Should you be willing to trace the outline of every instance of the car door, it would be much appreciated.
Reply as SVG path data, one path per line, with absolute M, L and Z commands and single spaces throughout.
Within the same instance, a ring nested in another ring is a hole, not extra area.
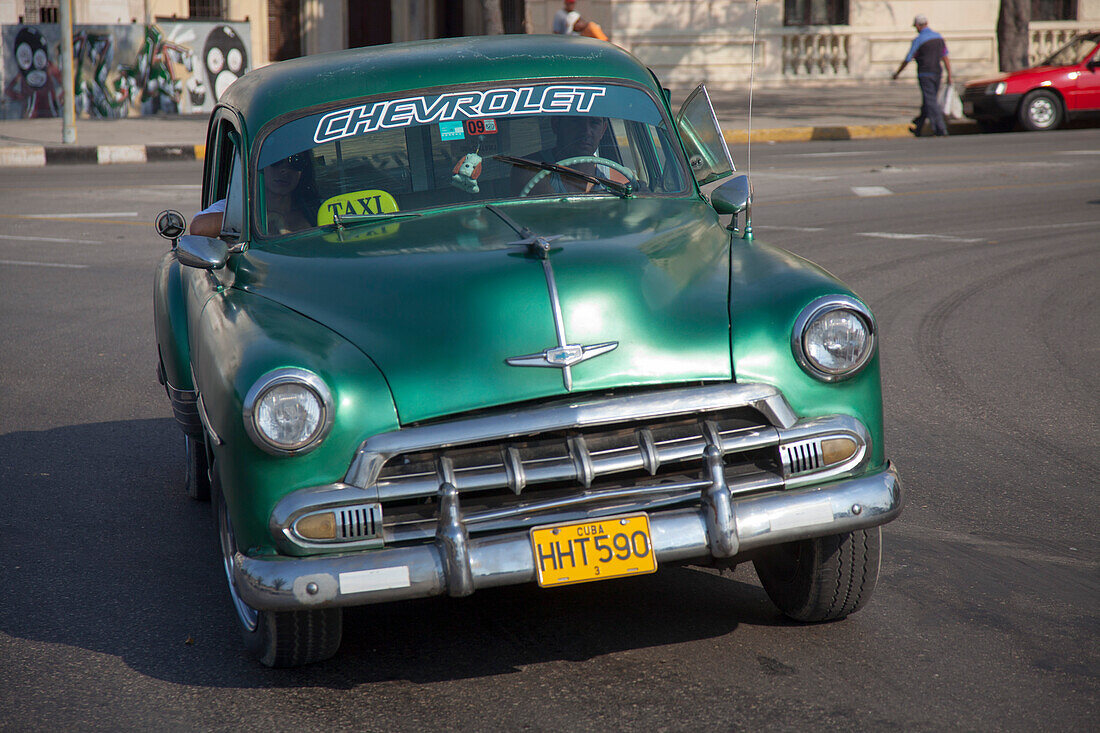
M 1100 110 L 1100 39 L 1098 39 L 1093 49 L 1076 71 L 1076 77 L 1072 104 L 1067 99 L 1067 107 L 1072 110 Z

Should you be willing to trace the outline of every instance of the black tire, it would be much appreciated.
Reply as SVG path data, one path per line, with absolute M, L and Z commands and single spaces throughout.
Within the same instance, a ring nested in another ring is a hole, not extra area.
M 881 559 L 881 529 L 876 527 L 871 529 L 795 542 L 777 546 L 754 561 L 756 571 L 769 598 L 787 617 L 804 622 L 821 622 L 841 619 L 857 611 L 867 603 L 877 582 Z
M 208 502 L 211 498 L 211 490 L 206 446 L 204 441 L 190 436 L 185 436 L 185 452 L 186 466 L 185 489 L 189 497 L 197 501 Z
M 1061 125 L 1064 115 L 1061 101 L 1057 95 L 1045 90 L 1034 90 L 1025 95 L 1019 108 L 1018 115 L 1020 123 L 1025 129 L 1035 131 L 1043 131 L 1056 129 Z
M 318 662 L 332 657 L 338 652 L 342 639 L 342 609 L 336 608 L 302 611 L 276 612 L 255 609 L 246 604 L 237 592 L 232 575 L 233 558 L 237 548 L 225 501 L 215 471 L 214 476 L 214 491 L 217 510 L 219 541 L 231 599 L 233 603 L 237 624 L 248 652 L 266 666 L 277 668 L 294 667 Z

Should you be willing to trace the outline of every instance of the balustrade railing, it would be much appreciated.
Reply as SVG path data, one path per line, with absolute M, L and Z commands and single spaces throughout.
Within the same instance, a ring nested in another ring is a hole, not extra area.
M 1086 24 L 1078 23 L 1035 22 L 1029 25 L 1029 51 L 1028 55 L 1029 65 L 1035 65 L 1056 51 L 1075 36 L 1089 29 Z
M 799 33 L 782 35 L 782 74 L 786 77 L 828 77 L 848 75 L 850 71 L 849 58 L 850 36 L 846 34 L 832 33 Z

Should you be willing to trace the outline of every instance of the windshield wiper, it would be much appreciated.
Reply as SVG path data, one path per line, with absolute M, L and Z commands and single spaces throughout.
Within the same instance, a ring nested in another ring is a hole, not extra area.
M 368 224 L 382 224 L 423 216 L 419 213 L 397 211 L 385 213 L 354 215 L 341 215 L 337 212 L 333 212 L 333 223 L 321 226 L 325 229 L 335 228 L 342 239 L 343 232 L 349 225 Z
M 516 166 L 548 171 L 571 177 L 601 186 L 622 198 L 630 198 L 634 192 L 633 186 L 629 183 L 623 183 L 561 165 L 519 157 L 504 155 L 492 155 L 493 159 L 508 163 Z
M 333 214 L 333 225 L 339 228 L 343 228 L 349 225 L 364 223 L 383 223 L 403 219 L 421 217 L 422 213 L 394 211 L 385 213 L 354 215 L 341 215 L 335 211 Z

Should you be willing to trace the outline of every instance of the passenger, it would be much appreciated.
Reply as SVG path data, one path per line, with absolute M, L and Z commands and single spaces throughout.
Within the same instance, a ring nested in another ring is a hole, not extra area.
M 318 205 L 313 187 L 313 178 L 310 157 L 307 153 L 299 153 L 280 160 L 262 169 L 265 196 L 266 218 L 264 233 L 269 235 L 291 233 L 315 226 Z M 221 232 L 226 203 L 225 199 L 219 199 L 205 209 L 196 214 L 191 223 L 190 230 L 192 234 L 217 238 Z

